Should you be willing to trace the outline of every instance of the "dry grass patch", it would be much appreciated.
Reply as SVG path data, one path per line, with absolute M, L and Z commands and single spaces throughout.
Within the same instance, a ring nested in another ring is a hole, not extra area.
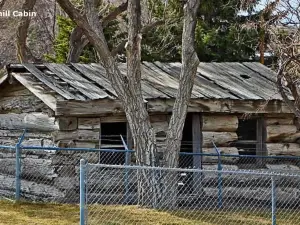
M 215 210 L 211 211 L 198 211 L 190 212 L 186 211 L 166 212 L 162 212 L 157 210 L 145 209 L 134 206 L 106 206 L 94 205 L 89 207 L 89 217 L 88 224 L 91 225 L 173 225 L 218 225 L 222 224 L 231 225 L 267 225 L 271 224 L 271 212 L 250 211 L 244 212 L 224 212 Z M 22 203 L 16 204 L 6 201 L 0 201 L 0 225 L 24 225 L 28 224 L 33 225 L 68 225 L 79 224 L 79 205 L 57 204 Z M 281 211 L 277 218 L 277 225 L 300 225 L 300 216 L 298 216 L 298 211 Z

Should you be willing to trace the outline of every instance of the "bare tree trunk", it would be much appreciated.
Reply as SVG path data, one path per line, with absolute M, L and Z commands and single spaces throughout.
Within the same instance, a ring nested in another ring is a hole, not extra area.
M 182 65 L 180 77 L 180 83 L 173 109 L 173 113 L 170 120 L 167 134 L 166 149 L 164 156 L 164 165 L 167 167 L 178 167 L 178 160 L 182 137 L 182 134 L 186 117 L 188 105 L 189 103 L 196 73 L 199 62 L 195 49 L 195 30 L 197 22 L 197 12 L 200 4 L 200 0 L 187 0 L 184 6 L 184 21 L 182 39 Z M 160 205 L 160 207 L 167 208 L 176 208 L 177 194 L 178 176 L 175 172 L 173 173 L 169 172 L 164 179 L 164 188 Z
M 76 26 L 73 30 L 70 36 L 69 46 L 70 48 L 66 62 L 68 63 L 72 62 L 75 63 L 79 62 L 80 56 L 83 51 L 85 47 L 88 43 L 89 42 L 87 38 L 83 35 L 83 31 L 80 27 Z
M 26 45 L 28 30 L 30 23 L 30 17 L 22 17 L 19 23 L 16 35 L 17 37 L 16 41 L 17 49 L 17 55 L 18 59 L 21 63 L 25 62 L 29 62 L 27 61 L 32 58 L 30 55 Z M 22 7 L 22 10 L 27 11 L 32 11 L 36 3 L 36 0 L 25 0 L 25 1 Z
M 179 84 L 179 88 L 177 93 L 177 97 L 174 104 L 172 114 L 169 125 L 167 135 L 167 139 L 165 159 L 165 165 L 168 167 L 178 167 L 178 154 L 180 150 L 183 129 L 189 103 L 194 82 L 194 78 L 197 72 L 197 68 L 199 64 L 199 60 L 196 53 L 195 48 L 195 30 L 197 22 L 197 12 L 200 4 L 200 0 L 187 0 L 184 6 L 184 22 L 182 38 L 182 65 Z
M 7 0 L 1 0 L 0 3 L 0 11 L 2 9 L 6 1 Z

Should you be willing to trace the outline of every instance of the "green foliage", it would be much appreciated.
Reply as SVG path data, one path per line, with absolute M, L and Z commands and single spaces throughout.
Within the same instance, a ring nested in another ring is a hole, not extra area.
M 75 25 L 70 19 L 62 16 L 58 16 L 57 19 L 58 29 L 59 31 L 57 36 L 55 40 L 54 49 L 55 55 L 45 55 L 46 60 L 51 62 L 60 63 L 65 63 L 67 59 L 67 55 L 69 51 L 69 41 L 70 35 Z
M 200 6 L 196 31 L 196 50 L 201 61 L 242 61 L 247 60 L 254 55 L 258 38 L 257 33 L 252 30 L 242 30 L 237 8 L 240 4 L 240 0 L 202 0 Z M 147 61 L 181 61 L 181 44 L 183 20 L 183 6 L 181 2 L 177 0 L 168 0 L 167 6 L 162 0 L 148 0 L 148 5 L 152 15 L 155 19 L 165 21 L 164 25 L 155 28 L 142 37 L 142 60 Z M 69 18 L 59 17 L 58 22 L 59 32 L 56 39 L 54 48 L 55 56 L 46 56 L 46 59 L 52 62 L 62 63 L 66 61 L 69 48 L 69 39 L 71 32 L 74 27 L 74 23 Z M 111 21 L 108 26 L 103 30 L 110 49 L 114 48 L 123 40 L 127 39 L 127 34 L 120 31 L 118 21 Z M 89 45 L 84 50 L 80 58 L 81 62 L 87 63 L 96 61 L 97 57 L 94 48 Z M 81 5 L 81 0 L 79 0 L 77 4 Z M 248 10 L 253 10 L 253 7 L 249 7 Z M 123 20 L 127 21 L 125 15 Z
M 69 50 L 69 39 L 72 31 L 75 26 L 75 22 L 74 24 L 71 19 L 62 16 L 58 16 L 57 21 L 59 31 L 57 36 L 55 40 L 54 49 L 55 55 L 45 55 L 45 59 L 50 62 L 59 63 L 65 63 L 67 59 Z M 84 50 L 81 56 L 80 57 L 80 62 L 84 63 L 88 63 L 95 62 L 96 60 L 96 54 L 91 45 L 87 45 Z

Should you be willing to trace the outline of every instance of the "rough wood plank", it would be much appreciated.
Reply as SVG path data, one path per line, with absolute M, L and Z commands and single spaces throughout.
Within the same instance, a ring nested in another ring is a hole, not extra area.
M 143 97 L 146 99 L 161 98 L 169 98 L 169 96 L 165 94 L 165 93 L 160 90 L 156 88 L 152 85 L 146 80 L 143 78 L 147 72 L 144 69 L 144 67 L 142 67 L 142 78 L 141 82 L 142 90 Z M 122 73 L 125 74 L 127 73 L 127 65 L 125 64 L 119 64 L 119 68 Z
M 111 97 L 108 94 L 94 84 L 89 81 L 81 76 L 71 69 L 66 65 L 62 64 L 58 65 L 59 64 L 48 64 L 48 63 L 44 65 L 46 65 L 48 69 L 49 69 L 53 72 L 59 77 L 66 82 L 67 82 L 77 90 L 86 96 L 91 99 L 99 99 Z
M 56 115 L 61 116 L 73 115 L 76 116 L 85 116 L 92 115 L 96 114 L 96 115 L 112 113 L 122 113 L 123 111 L 121 102 L 114 100 L 102 99 L 104 100 L 84 101 L 86 102 L 80 101 L 58 101 L 57 104 Z
M 172 80 L 172 82 L 180 84 L 179 83 L 180 69 L 176 74 L 178 75 L 179 73 L 179 76 L 174 76 L 174 72 L 172 75 L 167 73 L 163 70 L 155 65 L 155 64 L 148 62 L 143 62 L 143 65 L 146 70 L 150 73 L 152 74 L 153 72 L 158 75 L 156 76 L 161 76 L 162 78 L 167 80 L 168 79 Z M 200 98 L 207 97 L 201 93 L 201 89 L 196 86 L 194 86 L 192 91 L 191 96 L 193 98 Z M 176 95 L 177 93 L 178 92 L 173 93 Z
M 203 147 L 211 147 L 213 146 L 212 142 L 214 142 L 217 147 L 225 147 L 230 145 L 231 143 L 232 142 L 238 139 L 237 134 L 234 132 L 203 132 Z
M 58 121 L 59 130 L 63 131 L 67 131 L 76 130 L 78 127 L 78 122 L 76 117 L 60 117 L 56 120 Z
M 108 123 L 123 122 L 127 122 L 126 116 L 124 115 L 116 115 L 112 116 L 100 116 L 101 123 Z
M 259 99 L 259 97 L 258 96 L 254 96 L 250 92 L 249 96 L 244 92 L 248 92 L 243 88 L 241 91 L 239 86 L 235 84 L 231 80 L 229 83 L 227 75 L 223 75 L 221 71 L 209 63 L 200 63 L 199 67 L 197 68 L 197 72 L 202 75 L 201 76 L 206 78 L 210 80 L 215 84 L 223 88 L 232 94 L 242 99 L 249 99 L 250 95 L 254 99 Z
M 263 113 L 268 113 L 279 114 L 286 113 L 290 114 L 291 112 L 285 103 L 281 101 L 271 101 L 271 100 L 266 103 L 266 101 L 255 100 L 219 100 L 191 99 L 188 109 L 188 112 L 216 112 L 239 113 L 252 113 L 256 114 Z M 174 100 L 168 99 L 162 100 L 164 99 L 152 99 L 154 100 L 149 100 L 147 104 L 147 108 L 149 112 L 172 112 Z
M 237 116 L 233 115 L 203 115 L 203 126 L 202 130 L 205 131 L 224 131 L 233 132 L 237 130 L 238 126 L 238 120 Z
M 281 155 L 296 156 L 300 156 L 300 145 L 296 143 L 267 143 L 266 145 L 267 147 L 268 155 Z
M 89 141 L 98 142 L 99 140 L 99 133 L 98 131 L 88 130 L 77 130 L 75 131 L 57 131 L 53 133 L 53 137 L 55 142 L 62 140 L 79 141 Z
M 224 91 L 225 90 L 219 87 L 219 86 L 208 80 L 203 77 L 200 76 L 200 74 L 197 74 L 194 81 L 194 86 L 196 86 L 201 89 L 202 89 L 201 92 L 206 96 L 209 98 L 224 98 L 237 99 L 237 97 L 229 93 Z M 181 69 L 181 64 L 179 63 L 166 63 L 154 62 L 154 64 L 171 75 L 176 72 L 177 70 L 177 74 Z M 177 69 L 174 73 L 174 71 L 175 67 Z
M 95 130 L 97 129 L 98 131 L 101 127 L 101 123 L 100 118 L 78 118 L 78 129 Z
M 265 101 L 235 100 L 215 100 L 195 99 L 191 99 L 188 110 L 188 112 L 215 112 L 238 113 L 252 113 L 256 114 L 265 113 L 271 113 L 279 115 L 283 113 L 291 114 L 291 112 L 284 102 L 278 101 L 269 101 L 267 104 Z M 120 114 L 124 114 L 121 103 L 117 100 L 113 100 L 103 99 L 104 100 L 84 101 L 58 101 L 57 106 L 56 115 L 61 116 L 74 115 L 80 116 L 89 115 L 114 114 L 118 113 Z M 161 113 L 172 112 L 174 100 L 168 99 L 151 99 L 146 103 L 148 111 L 151 113 Z
M 49 94 L 45 94 L 44 92 L 47 91 L 41 87 L 36 87 L 34 86 L 32 81 L 27 80 L 21 75 L 16 73 L 12 73 L 13 78 L 14 77 L 23 85 L 29 90 L 36 96 L 40 99 L 50 108 L 54 111 L 55 111 L 56 107 L 56 98 L 53 96 Z
M 104 69 L 102 70 L 99 69 L 99 67 L 92 66 L 84 64 L 74 63 L 72 63 L 73 66 L 83 74 L 90 79 L 96 82 L 100 85 L 102 86 L 108 91 L 115 97 L 117 97 L 117 95 L 110 82 L 106 77 L 106 73 Z
M 226 66 L 226 71 L 230 72 L 232 74 L 237 77 L 242 78 L 243 74 L 245 76 L 251 77 L 247 79 L 243 78 L 243 80 L 248 86 L 249 90 L 251 90 L 255 93 L 259 94 L 261 96 L 265 96 L 266 101 L 267 100 L 271 98 L 272 99 L 282 99 L 281 95 L 278 92 L 277 84 L 276 83 L 271 81 L 258 73 L 250 69 L 246 66 L 241 63 L 232 62 L 222 63 L 223 66 Z
M 279 93 L 278 94 L 277 86 L 275 83 L 271 82 L 263 77 L 257 77 L 257 73 L 254 72 L 250 70 L 246 67 L 240 63 L 235 62 L 232 62 L 228 63 L 215 63 L 221 68 L 230 76 L 241 82 L 238 86 L 244 85 L 245 88 L 256 95 L 266 100 L 269 100 L 270 98 L 275 99 L 281 99 L 281 97 Z
M 32 64 L 26 64 L 28 63 L 24 64 L 23 64 L 26 69 L 32 73 L 35 77 L 46 85 L 53 90 L 62 96 L 67 99 L 78 99 L 76 96 L 66 90 L 66 89 L 56 82 L 56 80 L 50 76 L 47 76 L 45 75 L 38 69 Z

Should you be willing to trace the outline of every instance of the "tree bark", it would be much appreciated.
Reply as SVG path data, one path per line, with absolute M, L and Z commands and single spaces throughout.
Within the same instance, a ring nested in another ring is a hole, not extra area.
M 88 43 L 88 42 L 87 38 L 83 35 L 83 29 L 79 28 L 81 27 L 76 26 L 72 31 L 71 35 L 70 36 L 69 46 L 70 48 L 66 62 L 68 63 L 72 62 L 75 63 L 79 62 L 80 56 L 85 47 Z
M 84 35 L 83 29 L 79 28 L 81 27 L 76 26 L 71 33 L 69 45 L 70 49 L 68 54 L 67 63 L 72 62 L 77 63 L 75 62 L 79 62 L 80 56 L 85 47 L 89 42 L 88 40 Z M 104 28 L 108 25 L 109 22 L 115 19 L 116 19 L 116 17 L 127 9 L 128 2 L 126 1 L 127 2 L 121 4 L 105 17 L 101 21 Z
M 167 167 L 178 167 L 178 162 L 183 130 L 187 112 L 187 110 L 190 99 L 196 73 L 199 62 L 195 49 L 195 31 L 197 20 L 197 12 L 200 4 L 200 0 L 187 0 L 184 5 L 184 21 L 182 37 L 182 65 L 179 83 L 179 88 L 177 93 L 177 97 L 174 104 L 170 121 L 167 133 L 166 148 L 164 156 L 164 165 Z M 177 204 L 177 196 L 178 174 L 175 172 L 170 171 L 162 178 L 163 182 L 162 193 L 159 206 L 160 208 L 169 209 L 175 209 Z
M 7 0 L 1 0 L 0 3 L 0 11 L 2 9 L 6 1 Z
M 17 37 L 16 41 L 17 49 L 17 55 L 19 62 L 23 63 L 26 62 L 32 58 L 28 52 L 29 52 L 26 44 L 27 38 L 28 30 L 30 23 L 31 17 L 22 17 L 19 23 L 16 35 Z M 36 0 L 25 0 L 25 1 L 22 7 L 22 10 L 27 11 L 32 11 L 36 3 Z
M 194 78 L 196 74 L 199 61 L 195 49 L 195 31 L 197 20 L 197 12 L 200 4 L 200 0 L 187 0 L 184 6 L 184 21 L 182 39 L 182 65 L 179 83 L 179 88 L 177 93 L 177 97 L 174 104 L 173 108 L 173 112 L 170 121 L 167 134 L 166 152 L 165 157 L 165 166 L 170 167 L 178 167 L 178 154 L 180 150 L 183 129 L 186 117 L 188 105 L 191 97 L 191 94 L 194 82 Z

